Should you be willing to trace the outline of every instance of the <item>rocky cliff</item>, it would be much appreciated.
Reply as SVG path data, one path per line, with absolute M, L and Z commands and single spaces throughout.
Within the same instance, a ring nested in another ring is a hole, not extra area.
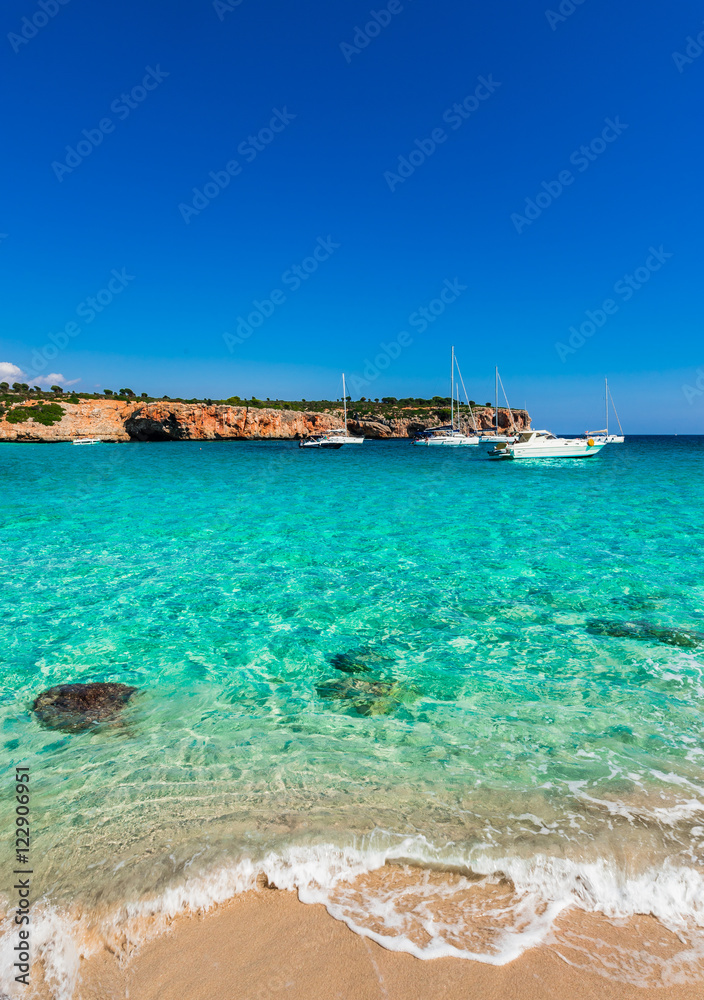
M 60 421 L 48 427 L 31 420 L 12 424 L 0 418 L 0 442 L 66 442 L 78 437 L 95 437 L 108 442 L 246 439 L 294 440 L 331 429 L 340 429 L 343 414 L 254 408 L 243 406 L 193 404 L 165 401 L 147 402 L 107 400 L 85 400 L 75 404 L 61 402 L 64 413 Z M 408 437 L 417 431 L 441 425 L 438 417 L 362 417 L 352 413 L 349 420 L 350 433 L 378 439 Z M 492 408 L 478 408 L 474 415 L 481 429 L 492 428 L 494 416 Z M 525 411 L 514 411 L 514 420 L 519 427 L 529 426 L 531 420 Z M 508 410 L 499 409 L 499 426 L 506 429 L 509 424 Z

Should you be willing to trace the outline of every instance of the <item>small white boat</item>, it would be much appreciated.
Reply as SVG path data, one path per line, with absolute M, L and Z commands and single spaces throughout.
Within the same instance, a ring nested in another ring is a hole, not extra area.
M 101 439 L 95 438 L 77 438 L 71 442 L 73 446 L 82 445 L 97 445 L 101 443 Z
M 345 376 L 343 372 L 342 378 L 344 413 L 344 428 L 325 432 L 299 441 L 299 448 L 339 449 L 344 446 L 364 443 L 364 437 L 354 437 L 350 435 L 347 423 L 347 405 Z
M 451 425 L 422 431 L 415 435 L 412 443 L 415 445 L 431 447 L 451 447 L 474 446 L 479 444 L 480 439 L 475 423 L 473 435 L 462 432 L 459 393 L 459 382 L 457 386 L 457 398 L 456 402 L 457 424 L 455 428 L 455 367 L 457 367 L 458 375 L 464 390 L 464 385 L 458 363 L 456 359 L 453 346 L 451 350 Z M 473 425 L 474 420 L 465 388 L 465 394 Z
M 477 435 L 466 435 L 454 428 L 450 427 L 442 427 L 426 431 L 421 432 L 414 437 L 413 444 L 423 446 L 446 447 L 470 446 L 478 445 L 480 440 Z
M 346 445 L 363 443 L 365 439 L 346 435 L 342 432 L 329 432 L 302 439 L 299 443 L 299 448 L 316 448 L 339 449 Z
M 591 457 L 599 453 L 604 444 L 602 440 L 595 438 L 559 438 L 546 430 L 526 430 L 518 433 L 511 443 L 500 443 L 488 453 L 491 458 L 504 460 L 509 459 L 554 458 L 574 458 Z
M 614 443 L 624 443 L 625 438 L 613 400 L 608 387 L 608 379 L 605 377 L 605 405 L 606 425 L 605 429 L 593 432 L 587 432 L 588 436 L 607 444 Z M 614 411 L 619 428 L 621 434 L 609 434 L 609 402 L 610 401 Z

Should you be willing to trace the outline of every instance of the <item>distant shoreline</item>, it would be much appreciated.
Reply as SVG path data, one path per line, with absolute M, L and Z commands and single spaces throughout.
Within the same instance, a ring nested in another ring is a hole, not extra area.
M 96 438 L 107 443 L 127 443 L 131 441 L 238 440 L 297 440 L 323 432 L 342 429 L 343 421 L 342 410 L 309 410 L 279 409 L 258 404 L 184 403 L 167 400 L 148 402 L 136 399 L 87 399 L 71 402 L 62 398 L 48 403 L 30 398 L 4 406 L 0 419 L 0 443 L 67 443 L 79 438 Z M 422 408 L 404 408 L 392 404 L 366 412 L 351 403 L 348 412 L 348 427 L 351 434 L 371 439 L 406 439 L 421 431 L 449 423 L 449 412 L 442 406 Z M 519 430 L 531 424 L 527 411 L 498 408 L 499 429 L 504 432 L 513 425 Z M 481 433 L 494 431 L 495 409 L 484 406 L 473 408 L 472 415 Z M 462 415 L 464 428 L 472 426 L 465 408 Z

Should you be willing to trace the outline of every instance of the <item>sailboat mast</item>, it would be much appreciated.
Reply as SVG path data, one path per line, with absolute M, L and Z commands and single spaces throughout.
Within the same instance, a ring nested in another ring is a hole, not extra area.
M 619 432 L 622 437 L 623 435 L 623 429 L 613 400 L 613 396 L 608 395 L 608 400 L 610 400 L 617 422 L 619 428 Z M 608 401 L 607 404 L 608 407 Z
M 609 407 L 608 404 L 609 400 L 608 395 L 608 380 L 605 376 L 605 399 L 606 429 L 606 434 L 608 438 L 609 411 Z
M 499 423 L 498 420 L 498 366 L 495 366 L 495 433 L 498 438 Z
M 451 351 L 451 427 L 454 431 L 454 346 L 452 346 Z
M 343 372 L 342 376 L 343 394 L 344 413 L 344 417 L 345 435 L 349 434 L 348 430 L 347 419 L 346 391 L 345 376 Z

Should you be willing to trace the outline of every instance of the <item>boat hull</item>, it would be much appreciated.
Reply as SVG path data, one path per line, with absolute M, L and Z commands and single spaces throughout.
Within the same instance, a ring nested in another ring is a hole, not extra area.
M 417 439 L 413 441 L 413 445 L 428 447 L 459 447 L 474 446 L 479 444 L 479 437 L 456 436 L 444 438 L 436 437 L 432 437 Z
M 505 449 L 511 459 L 518 460 L 538 458 L 556 458 L 560 459 L 593 457 L 598 454 L 604 445 L 596 441 L 592 446 L 587 443 L 576 445 L 567 444 L 563 445 L 547 445 L 535 447 L 517 445 L 511 446 Z
M 299 441 L 299 448 L 312 448 L 319 449 L 338 450 L 344 446 L 352 444 L 360 444 L 364 442 L 364 438 L 353 437 L 342 434 L 331 434 L 316 438 Z
M 325 442 L 299 442 L 299 448 L 310 449 L 317 449 L 338 450 L 343 446 L 340 444 L 336 444 Z

